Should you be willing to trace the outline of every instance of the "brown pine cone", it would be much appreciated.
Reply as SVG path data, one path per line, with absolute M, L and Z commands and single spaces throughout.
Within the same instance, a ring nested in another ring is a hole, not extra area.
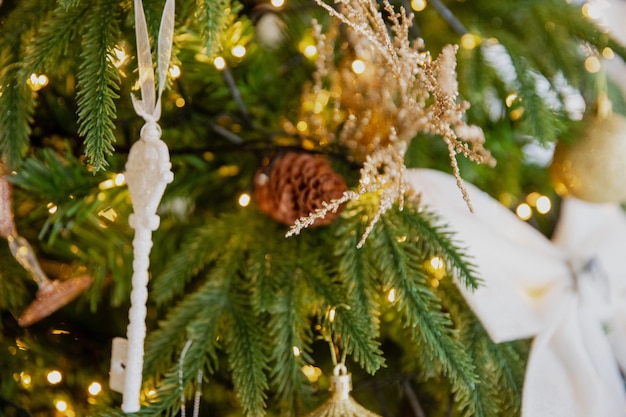
M 309 154 L 290 151 L 276 157 L 269 168 L 260 170 L 255 177 L 255 198 L 260 210 L 267 214 L 277 221 L 291 226 L 297 219 L 307 216 L 315 210 L 323 207 L 322 203 L 341 197 L 343 193 L 347 188 L 345 181 L 340 175 L 334 172 L 326 159 Z M 339 211 L 335 213 L 330 212 L 323 218 L 316 220 L 313 226 L 327 225 L 334 221 L 339 215 Z

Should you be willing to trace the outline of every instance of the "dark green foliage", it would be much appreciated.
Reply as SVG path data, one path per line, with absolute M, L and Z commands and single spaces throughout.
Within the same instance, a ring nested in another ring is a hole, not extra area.
M 506 417 L 519 415 L 527 341 L 495 345 L 464 301 L 456 285 L 474 288 L 482 284 L 453 231 L 439 224 L 437 215 L 409 200 L 402 212 L 395 208 L 384 215 L 360 250 L 356 246 L 375 210 L 377 196 L 369 195 L 345 207 L 340 219 L 328 227 L 305 230 L 297 237 L 285 238 L 286 229 L 252 206 L 238 207 L 238 195 L 252 191 L 253 179 L 263 160 L 284 147 L 303 148 L 303 138 L 284 131 L 299 120 L 301 92 L 315 65 L 301 53 L 301 41 L 311 42 L 310 24 L 312 17 L 328 24 L 325 12 L 307 0 L 290 0 L 279 12 L 262 3 L 221 0 L 179 0 L 172 63 L 181 67 L 181 77 L 170 80 L 163 97 L 163 139 L 169 145 L 175 181 L 168 186 L 160 207 L 160 229 L 154 232 L 144 368 L 145 385 L 158 393 L 147 399 L 138 416 L 179 415 L 182 371 L 185 399 L 192 398 L 199 369 L 204 372 L 202 412 L 207 415 L 302 415 L 327 397 L 328 377 L 333 365 L 328 344 L 339 361 L 345 357 L 356 387 L 372 384 L 400 415 L 410 385 L 429 416 Z M 117 393 L 96 398 L 98 406 L 89 405 L 84 389 L 94 378 L 106 385 L 110 338 L 125 334 L 128 319 L 133 233 L 126 220 L 132 209 L 126 187 L 103 185 L 123 170 L 129 147 L 137 139 L 143 121 L 134 112 L 129 98 L 137 77 L 131 0 L 5 0 L 0 8 L 0 154 L 17 173 L 11 177 L 18 230 L 30 241 L 42 261 L 54 260 L 71 267 L 86 266 L 95 279 L 86 299 L 80 299 L 30 329 L 19 329 L 15 320 L 37 289 L 6 249 L 0 251 L 0 327 L 0 393 L 30 406 L 36 417 L 51 415 L 51 400 L 64 393 L 75 401 L 76 415 L 122 416 Z M 550 192 L 547 170 L 526 160 L 523 147 L 528 144 L 549 145 L 564 136 L 571 123 L 565 109 L 562 82 L 580 90 L 590 112 L 601 89 L 597 77 L 582 70 L 586 51 L 608 47 L 623 58 L 625 49 L 583 17 L 578 7 L 561 0 L 443 1 L 478 42 L 474 49 L 458 49 L 460 97 L 472 103 L 467 117 L 486 131 L 486 145 L 500 163 L 494 168 L 459 160 L 462 176 L 494 195 L 515 201 L 531 191 Z M 416 29 L 435 58 L 445 43 L 459 43 L 459 35 L 431 5 L 415 16 Z M 450 171 L 447 148 L 440 138 L 419 135 L 410 145 L 407 164 Z M 19 374 L 31 366 L 42 374 L 50 367 L 65 366 L 66 386 L 35 385 L 31 391 L 19 385 Z M 346 150 L 333 145 L 314 149 L 329 154 L 350 185 L 359 175 Z M 257 38 L 258 21 L 273 12 L 281 23 L 282 40 L 270 45 Z M 157 36 L 164 0 L 144 0 L 151 40 Z M 435 285 L 425 261 L 441 256 L 448 274 Z M 51 83 L 36 93 L 25 82 L 32 73 L 47 73 Z M 212 65 L 215 54 L 225 57 L 233 83 Z M 302 371 L 304 365 L 316 365 L 325 375 L 311 383 Z M 51 332 L 68 328 L 69 347 L 50 341 Z M 130 59 L 117 68 L 113 53 L 122 46 Z M 229 53 L 235 44 L 246 45 L 247 55 L 241 60 Z M 385 410 L 373 395 L 361 402 L 380 413 Z M 610 96 L 622 110 L 624 101 L 611 86 Z M 505 99 L 513 94 L 518 98 L 509 107 Z M 181 368 L 181 351 L 190 342 Z M 345 45 L 336 45 L 338 61 Z M 386 299 L 392 289 L 395 301 Z
M 120 79 L 119 73 L 114 64 L 114 54 L 113 50 L 121 35 L 119 27 L 121 15 L 118 2 L 111 0 L 97 0 L 92 2 L 84 19 L 93 22 L 84 33 L 84 41 L 81 56 L 82 61 L 77 72 L 77 95 L 79 134 L 85 137 L 85 152 L 95 171 L 102 169 L 107 166 L 106 156 L 113 152 L 114 133 L 116 113 L 114 100 L 118 98 Z

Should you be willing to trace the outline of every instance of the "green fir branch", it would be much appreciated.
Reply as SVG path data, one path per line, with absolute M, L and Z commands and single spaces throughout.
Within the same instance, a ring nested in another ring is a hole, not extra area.
M 465 301 L 457 287 L 449 280 L 443 280 L 440 287 L 437 291 L 460 330 L 460 339 L 475 364 L 478 378 L 476 389 L 471 395 L 470 405 L 465 411 L 465 416 L 486 417 L 498 416 L 505 417 L 520 415 L 522 388 L 525 365 L 525 359 L 516 347 L 519 342 L 502 343 L 498 344 L 493 342 L 480 322 Z
M 262 333 L 265 331 L 264 318 L 250 307 L 250 283 L 243 276 L 237 283 L 233 283 L 226 308 L 225 343 L 225 349 L 228 355 L 228 361 L 235 389 L 245 415 L 254 417 L 264 415 L 267 396 L 266 391 L 269 387 L 266 371 L 269 367 L 266 340 Z
M 9 169 L 16 169 L 21 162 L 30 142 L 31 126 L 36 105 L 35 94 L 26 83 L 31 74 L 25 62 L 27 48 L 33 37 L 34 29 L 47 14 L 49 9 L 55 5 L 53 1 L 24 0 L 19 2 L 9 14 L 3 18 L 0 36 L 0 158 L 7 164 Z
M 212 57 L 219 53 L 221 47 L 220 38 L 225 31 L 232 17 L 233 9 L 230 0 L 200 0 L 199 2 L 193 1 L 199 5 L 196 11 L 196 23 L 203 29 L 201 34 L 206 51 L 207 56 Z
M 464 404 L 469 401 L 477 383 L 477 379 L 471 359 L 458 339 L 458 332 L 454 329 L 451 317 L 443 309 L 439 299 L 428 282 L 427 272 L 421 267 L 424 257 L 413 239 L 406 239 L 408 230 L 396 225 L 390 215 L 382 217 L 380 224 L 366 244 L 372 245 L 374 259 L 380 272 L 384 285 L 396 291 L 396 307 L 402 314 L 407 328 L 411 331 L 412 337 L 422 348 L 424 354 L 432 364 L 438 364 L 450 380 L 459 403 Z
M 59 3 L 50 17 L 43 21 L 31 46 L 27 58 L 27 66 L 35 73 L 45 72 L 54 73 L 59 71 L 59 66 L 65 66 L 69 58 L 75 58 L 76 45 L 80 42 L 81 34 L 86 31 L 85 16 L 89 9 L 89 4 L 85 2 L 81 3 L 75 0 Z
M 96 0 L 90 5 L 89 12 L 84 16 L 85 20 L 91 22 L 86 31 L 81 54 L 81 62 L 78 72 L 77 99 L 78 109 L 79 135 L 84 136 L 85 148 L 85 153 L 95 172 L 105 168 L 108 164 L 105 156 L 113 154 L 114 135 L 116 112 L 114 100 L 119 97 L 120 74 L 114 63 L 114 50 L 115 45 L 121 37 L 119 26 L 121 15 L 119 2 L 114 0 Z
M 481 280 L 477 275 L 474 266 L 468 256 L 463 253 L 463 249 L 458 247 L 459 243 L 454 240 L 454 232 L 444 226 L 437 225 L 439 219 L 435 214 L 424 209 L 420 210 L 409 201 L 402 211 L 395 211 L 394 215 L 399 227 L 406 228 L 418 237 L 416 244 L 422 255 L 427 257 L 438 256 L 443 258 L 447 270 L 453 272 L 456 279 L 469 289 L 475 289 L 481 284 Z
M 232 230 L 228 229 L 233 216 L 227 216 L 219 219 L 209 218 L 206 223 L 192 230 L 185 238 L 179 250 L 166 265 L 164 270 L 153 280 L 152 287 L 153 301 L 160 306 L 170 303 L 175 297 L 180 295 L 184 292 L 186 285 L 206 267 L 218 258 L 232 234 Z

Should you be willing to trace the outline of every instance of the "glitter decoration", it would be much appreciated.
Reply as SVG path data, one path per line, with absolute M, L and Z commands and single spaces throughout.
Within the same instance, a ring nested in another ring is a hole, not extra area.
M 348 373 L 344 364 L 339 364 L 335 366 L 331 380 L 330 390 L 332 394 L 331 398 L 324 404 L 305 417 L 379 417 L 379 415 L 368 410 L 355 401 L 351 395 L 352 385 L 351 374 Z
M 11 187 L 5 175 L 1 175 L 3 168 L 0 164 L 0 236 L 8 240 L 10 251 L 16 260 L 30 275 L 37 284 L 38 288 L 35 299 L 27 308 L 18 319 L 18 324 L 22 327 L 28 327 L 55 312 L 73 300 L 88 288 L 94 279 L 88 275 L 82 275 L 63 280 L 50 280 L 41 267 L 34 250 L 27 240 L 18 234 L 15 226 L 12 206 Z
M 334 141 L 347 148 L 352 158 L 363 164 L 357 191 L 346 191 L 340 198 L 327 202 L 325 207 L 295 222 L 287 235 L 294 235 L 312 224 L 311 220 L 323 216 L 339 205 L 359 198 L 366 193 L 377 193 L 380 201 L 378 212 L 370 223 L 359 245 L 363 243 L 381 215 L 395 204 L 402 206 L 406 190 L 404 157 L 409 143 L 419 133 L 441 136 L 447 146 L 453 173 L 467 205 L 471 209 L 471 203 L 462 181 L 456 158 L 457 153 L 477 163 L 494 164 L 494 160 L 484 146 L 484 135 L 480 127 L 467 125 L 463 118 L 469 104 L 458 99 L 458 83 L 456 77 L 456 46 L 447 45 L 435 60 L 427 52 L 421 39 L 411 40 L 409 34 L 413 18 L 401 7 L 398 13 L 388 1 L 383 2 L 384 11 L 379 10 L 377 2 L 368 0 L 351 1 L 338 0 L 337 9 L 317 0 L 315 1 L 337 19 L 325 34 L 318 23 L 313 24 L 319 53 L 312 85 L 305 88 L 302 100 L 303 104 L 299 118 L 308 129 L 299 133 Z M 340 34 L 345 34 L 354 54 L 335 65 L 333 47 Z M 364 71 L 356 74 L 351 67 L 356 57 L 364 63 Z M 349 28 L 345 31 L 340 31 L 336 22 L 342 22 Z M 383 14 L 387 16 L 392 31 L 387 29 Z
M 597 203 L 617 203 L 626 202 L 626 142 L 626 117 L 613 113 L 605 117 L 596 115 L 589 119 L 585 129 L 574 143 L 568 144 L 561 142 L 556 147 L 551 168 L 551 173 L 557 192 L 562 195 L 569 195 L 587 201 Z

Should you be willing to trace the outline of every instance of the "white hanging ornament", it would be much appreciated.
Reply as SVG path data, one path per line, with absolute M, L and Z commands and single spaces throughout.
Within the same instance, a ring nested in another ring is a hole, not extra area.
M 141 88 L 141 101 L 132 95 L 134 109 L 146 122 L 141 131 L 141 137 L 131 148 L 126 167 L 126 179 L 133 206 L 133 213 L 129 219 L 130 226 L 136 231 L 132 246 L 134 255 L 131 300 L 127 333 L 128 343 L 123 391 L 122 411 L 128 412 L 137 412 L 140 408 L 140 394 L 142 382 L 144 343 L 146 332 L 145 320 L 147 312 L 146 306 L 148 294 L 147 287 L 149 276 L 149 257 L 152 245 L 152 232 L 159 228 L 159 218 L 156 212 L 166 187 L 173 179 L 167 146 L 161 139 L 161 130 L 158 122 L 161 112 L 161 96 L 165 86 L 171 53 L 173 37 L 175 1 L 166 0 L 160 27 L 158 42 L 158 60 L 157 64 L 159 87 L 155 92 L 155 79 L 152 63 L 151 50 L 145 17 L 141 0 L 134 1 L 139 73 Z
M 456 193 L 456 178 L 437 171 L 419 169 L 408 172 L 409 183 L 421 196 L 421 202 L 428 209 L 432 209 L 455 234 L 455 240 L 464 247 L 483 283 L 477 290 L 470 291 L 459 283 L 458 287 L 492 338 L 496 343 L 533 337 L 525 375 L 522 402 L 522 417 L 623 417 L 626 413 L 626 392 L 620 370 L 626 371 L 626 258 L 622 253 L 626 245 L 626 216 L 618 204 L 594 204 L 570 197 L 563 200 L 559 223 L 551 241 L 488 195 L 470 184 L 466 184 L 475 209 L 471 214 Z
M 576 142 L 571 144 L 559 143 L 555 150 L 551 168 L 551 172 L 556 191 L 563 195 L 569 195 L 586 201 L 598 203 L 618 203 L 626 201 L 626 139 L 626 117 L 615 113 L 605 115 L 594 115 L 587 121 L 587 125 Z
M 350 394 L 352 387 L 351 375 L 343 364 L 339 364 L 335 366 L 331 380 L 330 390 L 332 394 L 331 398 L 324 404 L 307 415 L 306 417 L 380 417 L 379 415 L 368 410 L 355 401 Z

